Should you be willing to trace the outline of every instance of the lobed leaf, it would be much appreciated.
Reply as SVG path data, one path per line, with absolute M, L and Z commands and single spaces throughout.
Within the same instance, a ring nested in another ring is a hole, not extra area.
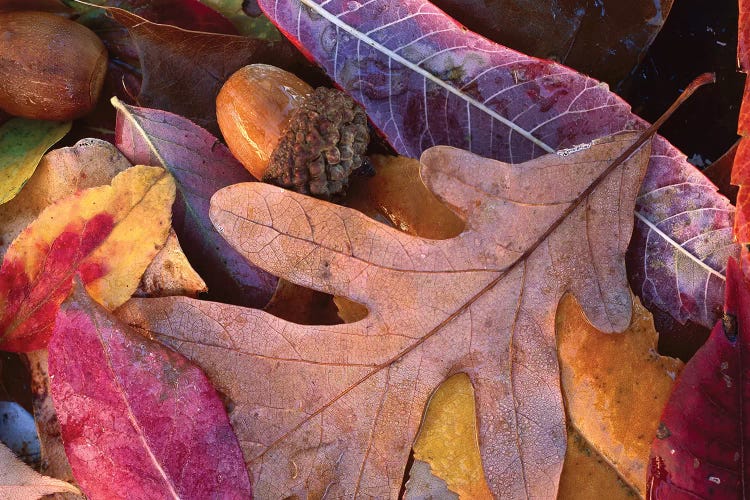
M 633 318 L 628 330 L 617 336 L 606 335 L 589 324 L 579 306 L 571 296 L 566 296 L 558 307 L 556 322 L 558 348 L 561 370 L 561 382 L 569 424 L 579 432 L 582 439 L 613 468 L 626 484 L 644 498 L 651 442 L 656 434 L 660 416 L 683 364 L 679 360 L 659 355 L 657 349 L 658 334 L 654 328 L 652 316 L 636 299 L 633 305 Z
M 358 322 L 331 326 L 298 326 L 257 310 L 184 298 L 133 299 L 118 312 L 119 316 L 195 361 L 234 405 L 229 415 L 240 440 L 259 498 L 312 495 L 397 497 L 409 454 L 428 397 L 446 376 L 464 371 L 475 385 L 480 449 L 489 488 L 494 495 L 552 497 L 556 492 L 565 449 L 565 427 L 554 337 L 554 314 L 560 297 L 569 289 L 578 296 L 588 316 L 602 331 L 618 331 L 628 326 L 632 308 L 623 259 L 632 228 L 632 209 L 649 152 L 646 146 L 609 174 L 609 165 L 636 137 L 632 133 L 606 140 L 567 158 L 551 154 L 517 166 L 494 161 L 449 147 L 437 147 L 422 154 L 422 177 L 433 192 L 466 221 L 466 230 L 453 239 L 433 240 L 408 235 L 373 221 L 359 212 L 260 183 L 239 184 L 222 189 L 212 197 L 211 219 L 223 236 L 250 261 L 293 282 L 358 302 L 368 308 L 368 316 Z
M 250 484 L 240 449 L 219 396 L 201 370 L 175 352 L 143 337 L 120 323 L 88 296 L 79 283 L 72 296 L 61 307 L 49 347 L 50 388 L 60 422 L 62 439 L 75 477 L 85 494 L 92 499 L 129 498 L 212 498 L 251 499 Z
M 440 144 L 463 148 L 483 156 L 511 163 L 523 162 L 548 152 L 575 147 L 606 135 L 644 127 L 644 122 L 630 112 L 629 106 L 605 85 L 559 64 L 526 56 L 467 31 L 426 0 L 406 0 L 396 4 L 383 0 L 356 2 L 345 0 L 260 0 L 259 4 L 275 24 L 302 50 L 322 66 L 333 80 L 366 108 L 368 116 L 399 154 L 416 158 L 428 147 Z M 637 234 L 631 253 L 631 285 L 647 307 L 664 309 L 682 324 L 689 319 L 710 328 L 720 311 L 726 258 L 739 252 L 731 237 L 732 206 L 670 143 L 659 137 L 654 141 L 649 169 L 636 208 Z
M 11 245 L 5 255 L 0 272 L 0 347 L 5 350 L 28 351 L 43 348 L 49 339 L 59 305 L 70 292 L 74 275 L 78 274 L 94 298 L 108 308 L 113 309 L 125 302 L 136 289 L 142 273 L 166 240 L 170 228 L 171 208 L 175 194 L 174 181 L 164 169 L 157 167 L 135 166 L 117 175 L 109 185 L 90 188 L 68 197 L 46 208 L 32 224 L 28 226 Z

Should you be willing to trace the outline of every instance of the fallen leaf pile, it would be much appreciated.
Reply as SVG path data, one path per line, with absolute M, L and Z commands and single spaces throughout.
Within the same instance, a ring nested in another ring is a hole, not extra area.
M 739 184 L 738 211 L 678 150 L 630 111 L 631 106 L 585 72 L 617 82 L 630 73 L 663 23 L 672 1 L 642 2 L 597 24 L 590 5 L 555 11 L 554 2 L 508 2 L 519 21 L 507 30 L 481 15 L 483 7 L 442 0 L 367 1 L 320 0 L 147 0 L 39 0 L 0 4 L 0 12 L 28 8 L 57 13 L 90 28 L 107 46 L 109 64 L 102 98 L 90 114 L 69 124 L 0 116 L 0 349 L 23 359 L 30 377 L 26 410 L 33 410 L 42 460 L 27 465 L 18 460 L 22 450 L 0 446 L 0 498 L 110 499 L 115 498 L 544 498 L 577 499 L 675 498 L 678 493 L 735 496 L 745 483 L 745 331 L 750 320 L 747 244 L 746 139 L 738 145 L 733 181 Z M 325 201 L 256 181 L 224 144 L 216 120 L 215 97 L 231 73 L 249 63 L 275 64 L 316 85 L 338 86 L 364 108 L 373 131 L 367 162 L 352 175 L 346 195 Z M 686 364 L 658 352 L 659 339 L 685 347 L 679 324 L 702 333 L 715 324 L 709 340 Z M 505 47 L 497 42 L 574 65 L 579 71 Z M 746 70 L 746 29 L 741 26 L 740 59 Z M 0 400 L 6 398 L 4 365 L 0 357 Z M 462 27 L 444 9 L 489 39 Z M 744 107 L 739 132 L 746 134 Z

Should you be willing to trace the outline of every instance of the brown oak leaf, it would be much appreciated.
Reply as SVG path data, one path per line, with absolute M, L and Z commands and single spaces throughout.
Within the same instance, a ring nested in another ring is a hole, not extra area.
M 595 142 L 590 148 L 567 156 L 551 154 L 514 166 L 441 145 L 422 153 L 422 179 L 433 192 L 465 221 L 465 230 L 454 239 L 432 240 L 409 235 L 374 221 L 359 212 L 260 183 L 239 184 L 222 189 L 212 199 L 211 219 L 223 236 L 254 264 L 301 285 L 365 304 L 370 314 L 358 322 L 325 326 L 296 325 L 257 310 L 184 298 L 134 299 L 120 310 L 121 317 L 198 363 L 230 402 L 230 418 L 241 443 L 258 498 L 307 497 L 398 497 L 410 451 L 428 398 L 444 378 L 459 372 L 468 374 L 475 388 L 480 449 L 488 485 L 495 496 L 551 498 L 556 493 L 565 452 L 566 435 L 554 331 L 555 309 L 565 291 L 574 292 L 592 324 L 606 333 L 627 328 L 632 308 L 623 259 L 632 231 L 634 202 L 650 152 L 648 144 L 620 165 L 613 161 L 637 138 L 633 132 Z

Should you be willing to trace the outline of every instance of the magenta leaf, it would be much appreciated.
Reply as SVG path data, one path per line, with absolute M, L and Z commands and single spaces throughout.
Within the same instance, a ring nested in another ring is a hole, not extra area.
M 455 146 L 488 157 L 512 163 L 522 162 L 545 153 L 587 144 L 592 140 L 624 130 L 644 127 L 644 121 L 631 113 L 629 105 L 599 82 L 552 61 L 537 59 L 506 48 L 467 30 L 426 0 L 367 0 L 259 0 L 268 17 L 304 52 L 313 57 L 341 87 L 365 106 L 371 121 L 400 154 L 416 158 L 428 147 L 439 144 Z M 648 307 L 661 307 L 681 323 L 689 319 L 711 327 L 720 309 L 724 281 L 723 266 L 727 256 L 739 253 L 730 236 L 734 209 L 676 149 L 660 136 L 654 140 L 648 173 L 636 210 L 639 238 L 633 251 L 636 278 L 630 281 Z M 651 288 L 657 274 L 660 281 L 670 284 L 658 293 Z
M 62 436 L 75 479 L 90 499 L 128 498 L 227 498 L 246 499 L 251 497 L 250 484 L 239 445 L 219 396 L 202 371 L 181 355 L 140 335 L 118 321 L 91 299 L 80 284 L 73 296 L 64 303 L 58 314 L 54 333 L 49 345 L 49 370 L 52 396 L 60 423 Z
M 746 451 L 750 450 L 750 386 L 747 382 L 750 370 L 750 290 L 736 262 L 732 258 L 728 266 L 724 319 L 717 322 L 708 340 L 684 368 L 663 413 L 656 437 L 652 444 L 647 486 L 649 499 L 704 498 L 747 498 L 749 493 L 750 465 Z
M 228 185 L 255 180 L 235 158 L 226 147 L 207 131 L 186 119 L 168 112 L 125 105 L 119 101 L 112 101 L 118 111 L 115 144 L 133 164 L 159 165 L 168 169 L 175 179 L 177 187 L 177 198 L 174 205 L 173 224 L 184 251 L 209 288 L 209 297 L 218 301 L 260 308 L 264 307 L 274 292 L 278 278 L 250 264 L 224 240 L 209 220 L 209 200 L 216 191 Z

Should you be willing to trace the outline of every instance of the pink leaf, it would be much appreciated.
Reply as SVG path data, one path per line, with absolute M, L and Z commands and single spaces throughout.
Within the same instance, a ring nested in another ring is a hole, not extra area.
M 750 447 L 750 387 L 747 383 L 750 370 L 750 290 L 735 261 L 731 259 L 728 268 L 724 319 L 717 322 L 709 339 L 685 367 L 666 406 L 652 447 L 647 486 L 649 499 L 702 498 L 746 498 L 750 492 L 748 485 L 750 466 L 746 452 Z
M 250 484 L 239 445 L 218 395 L 204 374 L 184 357 L 140 335 L 118 321 L 91 299 L 79 284 L 75 293 L 61 308 L 49 348 L 49 368 L 52 395 L 60 422 L 65 448 L 76 480 L 89 498 L 251 498 Z
M 387 1 L 311 0 L 260 0 L 259 4 L 275 24 L 304 52 L 315 59 L 342 88 L 364 105 L 372 122 L 400 154 L 416 158 L 430 145 L 450 145 L 505 162 L 519 163 L 543 154 L 583 144 L 612 133 L 645 126 L 643 120 L 631 113 L 629 105 L 599 82 L 559 64 L 526 56 L 466 30 L 426 0 Z M 686 158 L 663 138 L 657 137 L 653 144 L 651 161 L 636 208 L 638 236 L 631 251 L 638 274 L 630 280 L 647 307 L 664 309 L 681 323 L 689 320 L 710 327 L 720 311 L 726 258 L 739 252 L 731 239 L 732 206 Z M 652 286 L 656 281 L 665 285 L 657 289 Z

